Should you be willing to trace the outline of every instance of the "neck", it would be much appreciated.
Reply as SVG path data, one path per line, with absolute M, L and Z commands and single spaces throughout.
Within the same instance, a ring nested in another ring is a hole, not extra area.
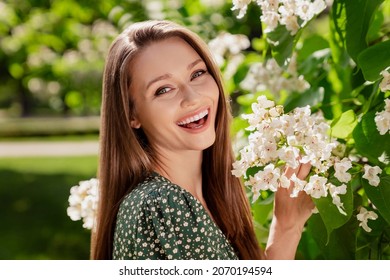
M 163 154 L 159 153 L 159 160 L 158 165 L 155 170 L 162 175 L 167 178 L 172 182 L 178 185 L 186 190 L 203 203 L 204 201 L 202 191 L 202 168 L 203 151 L 182 151 L 178 152 L 174 151 L 170 151 Z

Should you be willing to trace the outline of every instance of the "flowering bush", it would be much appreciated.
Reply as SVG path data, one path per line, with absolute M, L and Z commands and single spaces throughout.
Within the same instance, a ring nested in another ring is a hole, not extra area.
M 234 85 L 229 84 L 230 91 L 242 93 L 235 99 L 240 105 L 234 124 L 238 157 L 233 167 L 233 174 L 243 178 L 252 200 L 252 208 L 260 242 L 266 242 L 272 208 L 273 192 L 288 185 L 282 170 L 287 166 L 295 167 L 300 163 L 310 162 L 313 168 L 306 181 L 291 177 L 295 184 L 292 197 L 302 190 L 312 196 L 319 214 L 313 215 L 309 220 L 298 249 L 305 258 L 345 259 L 390 258 L 390 166 L 390 77 L 389 34 L 386 28 L 390 21 L 390 11 L 388 1 L 378 0 L 339 0 L 335 1 L 313 0 L 251 0 L 233 0 L 233 10 L 243 25 L 249 9 L 259 9 L 263 36 L 251 39 L 251 48 L 241 51 L 245 56 L 233 77 Z
M 363 166 L 352 160 L 360 159 L 355 155 L 351 160 L 339 151 L 344 150 L 336 140 L 331 137 L 330 133 L 331 129 L 320 112 L 312 114 L 309 106 L 296 108 L 287 114 L 283 114 L 283 106 L 275 106 L 274 102 L 269 100 L 264 96 L 260 96 L 252 106 L 253 113 L 243 116 L 251 125 L 246 129 L 250 131 L 247 144 L 240 152 L 240 159 L 233 164 L 233 174 L 238 177 L 244 176 L 246 180 L 245 185 L 250 187 L 253 195 L 252 201 L 256 201 L 263 191 L 277 191 L 279 187 L 290 188 L 290 181 L 282 172 L 286 167 L 297 168 L 300 163 L 311 163 L 312 171 L 309 175 L 308 182 L 300 179 L 293 175 L 290 179 L 295 183 L 290 197 L 297 197 L 300 191 L 304 191 L 315 199 L 326 198 L 329 194 L 331 201 L 342 215 L 350 216 L 352 209 L 351 195 L 347 196 L 347 185 L 353 177 L 349 172 L 354 164 L 354 177 L 358 171 L 363 172 L 362 178 L 366 179 L 371 186 L 379 186 L 382 169 L 377 166 L 372 167 L 367 164 Z M 358 216 L 364 229 L 369 232 L 366 222 L 366 218 L 375 219 L 379 216 L 375 215 Z M 318 202 L 322 214 L 327 216 L 330 206 L 324 207 Z M 344 200 L 349 214 L 345 213 Z
M 282 169 L 287 166 L 295 166 L 300 161 L 310 161 L 313 168 L 306 182 L 293 178 L 297 185 L 293 195 L 300 191 L 308 192 L 313 198 L 319 213 L 309 219 L 298 248 L 297 258 L 310 259 L 358 259 L 377 258 L 390 259 L 390 171 L 389 162 L 390 148 L 389 111 L 390 72 L 389 39 L 390 9 L 389 0 L 232 0 L 231 4 L 221 0 L 179 1 L 161 0 L 166 18 L 185 24 L 192 24 L 191 28 L 205 38 L 210 38 L 210 47 L 226 81 L 226 88 L 230 92 L 235 116 L 232 127 L 238 159 L 233 168 L 234 175 L 242 176 L 251 199 L 256 231 L 259 241 L 264 244 L 267 240 L 274 192 L 287 184 Z M 161 18 L 160 10 L 155 5 L 148 10 L 148 17 Z M 82 219 L 80 202 L 75 209 L 75 218 Z M 141 20 L 136 14 L 133 19 Z M 156 1 L 143 1 L 148 4 Z M 238 17 L 232 18 L 231 13 Z
M 97 179 L 93 178 L 88 180 L 79 182 L 79 185 L 74 186 L 70 189 L 69 204 L 67 211 L 68 216 L 74 221 L 83 220 L 83 227 L 87 229 L 92 229 L 94 225 L 94 222 L 96 214 L 98 198 L 98 189 L 99 183 Z
M 319 112 L 312 115 L 309 106 L 298 108 L 287 114 L 283 114 L 283 106 L 275 106 L 274 101 L 268 101 L 265 96 L 260 96 L 257 103 L 252 104 L 253 114 L 244 116 L 250 123 L 248 130 L 252 132 L 249 136 L 249 144 L 241 150 L 241 159 L 233 164 L 233 174 L 237 176 L 243 176 L 249 180 L 244 183 L 252 188 L 254 202 L 260 195 L 260 191 L 270 190 L 275 191 L 280 187 L 288 188 L 290 184 L 289 180 L 281 171 L 287 167 L 296 168 L 302 163 L 309 163 L 314 167 L 308 182 L 298 179 L 295 175 L 291 178 L 295 185 L 291 196 L 296 197 L 301 190 L 317 199 L 331 195 L 333 203 L 343 215 L 347 215 L 339 195 L 346 193 L 346 185 L 340 183 L 349 183 L 352 176 L 347 172 L 353 165 L 348 158 L 340 158 L 331 152 L 337 148 L 338 143 L 330 138 L 329 133 L 330 127 Z M 331 173 L 339 181 L 338 186 L 328 181 Z M 255 174 L 247 176 L 247 173 Z

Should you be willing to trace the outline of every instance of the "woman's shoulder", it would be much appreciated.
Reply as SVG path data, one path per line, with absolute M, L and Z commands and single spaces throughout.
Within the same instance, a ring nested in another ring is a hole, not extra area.
M 156 173 L 152 173 L 152 174 L 145 178 L 145 180 L 138 184 L 135 189 L 131 191 L 128 195 L 126 195 L 121 204 L 121 209 L 128 209 L 141 210 L 149 205 L 158 204 L 161 206 L 167 205 L 186 204 L 185 202 L 190 199 L 191 199 L 186 191 L 180 187 L 174 184 L 164 177 Z

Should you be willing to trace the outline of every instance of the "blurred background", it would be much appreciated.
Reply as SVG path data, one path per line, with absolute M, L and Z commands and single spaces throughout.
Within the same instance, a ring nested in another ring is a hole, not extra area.
M 251 38 L 259 37 L 261 33 L 259 9 L 249 7 L 244 25 L 236 17 L 237 12 L 231 12 L 232 2 L 228 0 L 146 0 L 142 1 L 128 0 L 106 0 L 102 1 L 82 0 L 1 0 L 0 5 L 0 216 L 0 259 L 89 259 L 90 231 L 83 228 L 81 222 L 71 221 L 66 212 L 70 188 L 79 182 L 96 176 L 98 153 L 99 116 L 101 96 L 101 82 L 105 55 L 113 38 L 131 23 L 148 19 L 169 19 L 187 26 L 208 41 L 223 31 L 244 34 Z
M 240 117 L 242 113 L 250 113 L 252 105 L 259 95 L 265 95 L 284 107 L 285 112 L 308 105 L 314 111 L 321 110 L 325 118 L 332 126 L 332 133 L 345 147 L 342 154 L 358 155 L 362 160 L 353 171 L 354 179 L 349 183 L 350 195 L 342 198 L 345 205 L 349 205 L 348 216 L 335 216 L 326 208 L 318 215 L 312 216 L 298 246 L 296 259 L 390 259 L 390 211 L 387 203 L 389 196 L 390 168 L 388 162 L 390 133 L 379 134 L 376 123 L 376 114 L 384 114 L 385 99 L 389 99 L 390 63 L 388 57 L 390 30 L 390 0 L 334 1 L 326 0 L 327 8 L 308 24 L 301 20 L 295 23 L 305 25 L 294 36 L 288 28 L 296 27 L 281 23 L 271 32 L 262 34 L 260 1 L 249 1 L 245 15 L 239 19 L 240 8 L 233 10 L 233 2 L 245 10 L 248 1 L 218 0 L 107 0 L 102 1 L 82 0 L 0 0 L 0 259 L 89 259 L 90 230 L 83 228 L 83 221 L 72 221 L 67 214 L 71 187 L 97 176 L 102 73 L 106 54 L 114 37 L 130 24 L 149 19 L 168 19 L 188 27 L 202 37 L 209 45 L 222 72 L 233 110 L 232 136 L 236 153 L 244 146 L 248 136 L 247 121 Z M 264 247 L 267 240 L 273 204 L 273 195 L 263 191 L 264 197 L 251 204 L 258 239 Z M 371 165 L 380 165 L 383 170 L 380 185 L 373 189 L 362 176 L 362 165 L 367 159 Z M 378 219 L 370 222 L 371 231 L 362 230 L 356 214 L 365 207 L 380 214 Z M 323 3 L 318 0 L 304 2 Z

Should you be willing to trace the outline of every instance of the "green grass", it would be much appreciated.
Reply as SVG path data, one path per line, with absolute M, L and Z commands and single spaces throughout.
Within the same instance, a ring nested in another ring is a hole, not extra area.
M 0 259 L 89 259 L 90 231 L 82 228 L 82 221 L 75 222 L 70 220 L 66 213 L 70 188 L 79 182 L 96 176 L 97 160 L 96 155 L 86 157 L 67 157 L 57 158 L 53 157 L 31 158 L 0 158 L 0 211 L 1 215 L 0 232 Z

